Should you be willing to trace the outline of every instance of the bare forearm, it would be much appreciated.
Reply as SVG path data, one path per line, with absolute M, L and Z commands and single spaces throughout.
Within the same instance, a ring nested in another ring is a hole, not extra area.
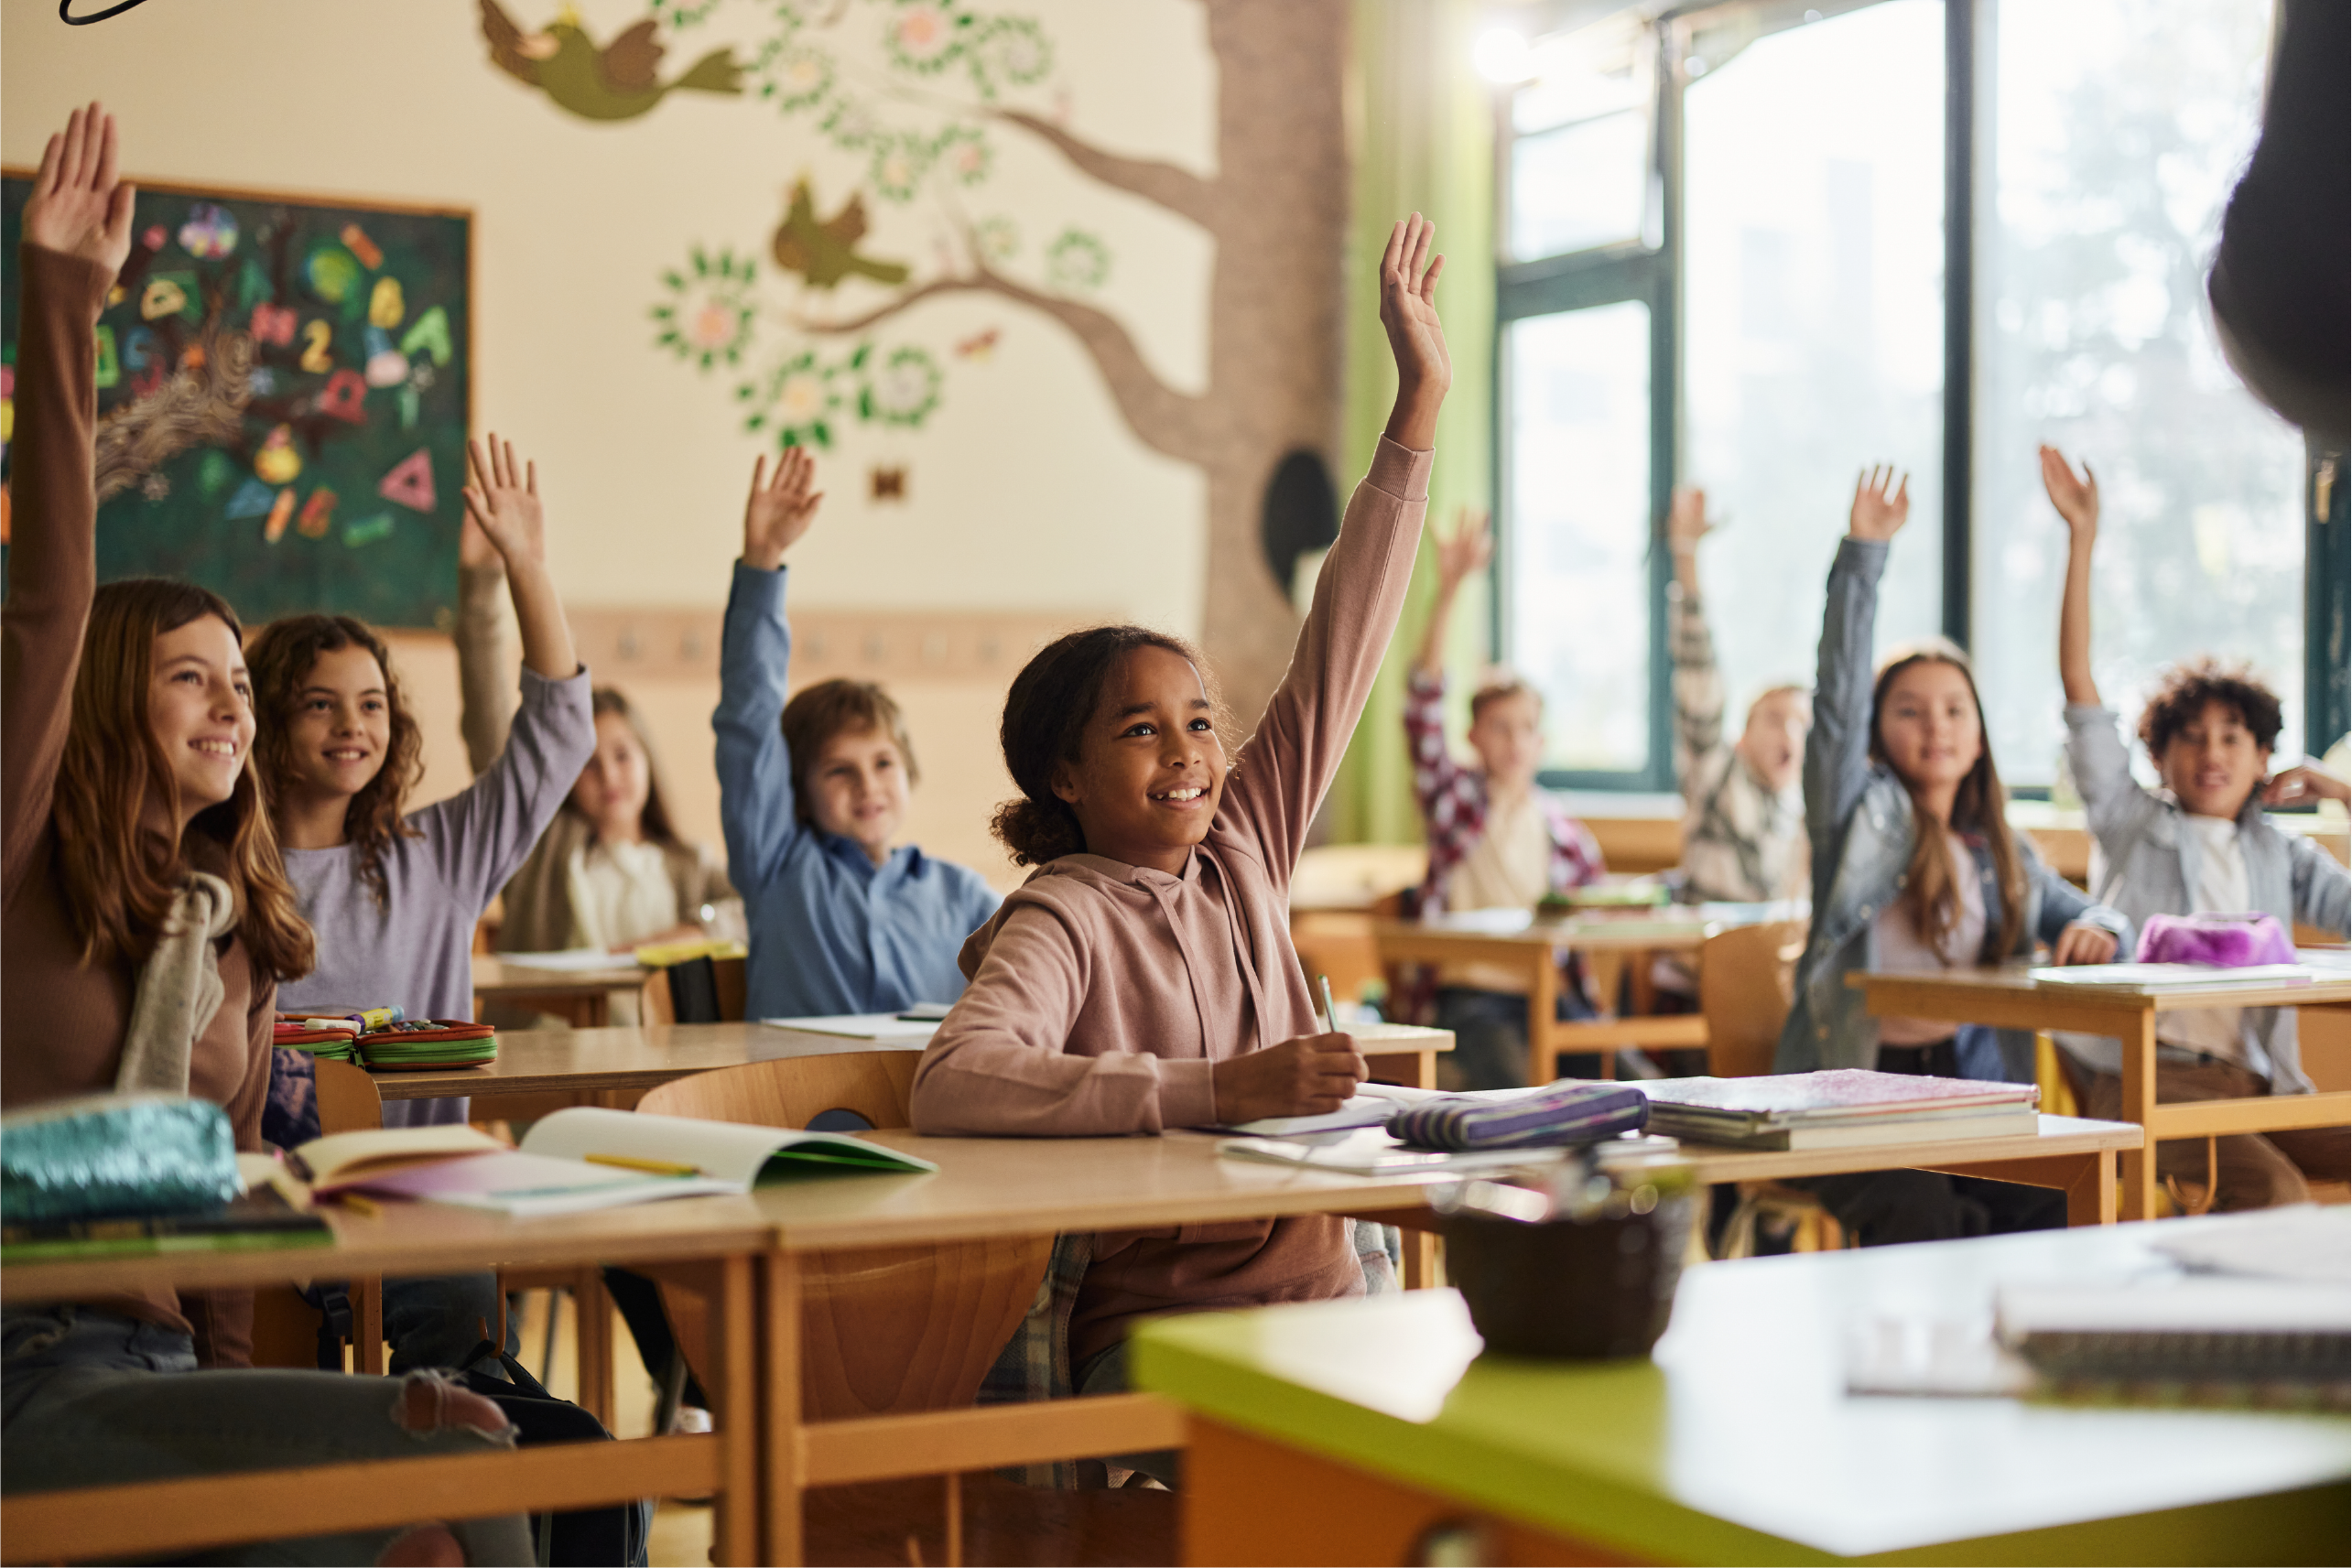
M 1416 669 L 1434 679 L 1444 673 L 1444 649 L 1458 584 L 1441 581 L 1436 601 L 1432 609 L 1416 660 Z
M 509 586 L 519 625 L 525 664 L 547 680 L 569 680 L 580 667 L 575 647 L 551 575 L 543 564 L 524 565 L 509 562 Z
M 1417 381 L 1401 384 L 1384 431 L 1389 439 L 1413 451 L 1425 451 L 1434 449 L 1438 415 L 1448 388 Z
M 2091 618 L 2089 597 L 2091 546 L 2087 541 L 2079 541 L 2071 546 L 2063 592 L 2059 647 L 2060 671 L 2066 702 L 2075 706 L 2100 707 L 2099 697 L 2093 676 L 2090 653 Z

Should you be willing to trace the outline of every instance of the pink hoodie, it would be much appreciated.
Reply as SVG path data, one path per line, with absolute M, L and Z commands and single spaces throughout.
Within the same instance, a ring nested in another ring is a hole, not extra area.
M 1287 888 L 1306 833 L 1351 736 L 1397 622 L 1417 550 L 1432 457 L 1382 440 L 1326 561 L 1288 671 L 1229 775 L 1209 835 L 1179 877 L 1083 853 L 1043 865 L 964 946 L 959 963 L 971 983 L 934 1036 L 916 1072 L 911 1109 L 916 1129 L 927 1134 L 1125 1135 L 1214 1123 L 1213 1063 L 1317 1032 L 1316 1009 L 1287 932 Z M 1220 1224 L 1100 1236 L 1072 1323 L 1072 1357 L 1080 1361 L 1122 1338 L 1128 1319 L 1143 1313 L 1338 1297 L 1360 1290 L 1360 1272 L 1338 1217 Z

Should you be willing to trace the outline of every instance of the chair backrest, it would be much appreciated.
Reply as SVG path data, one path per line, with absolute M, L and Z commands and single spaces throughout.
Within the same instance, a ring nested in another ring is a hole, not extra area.
M 1730 929 L 1707 937 L 1699 953 L 1699 1003 L 1707 1022 L 1708 1073 L 1718 1077 L 1770 1074 L 1782 1027 L 1792 1006 L 1794 967 L 1805 940 L 1806 924 L 1802 921 L 1777 921 Z
M 990 1367 L 1031 1309 L 1051 1256 L 1050 1237 L 812 1255 L 803 1259 L 803 1413 L 811 1421 L 970 1405 Z M 803 1127 L 826 1111 L 852 1111 L 878 1129 L 907 1127 L 912 1078 L 921 1053 L 901 1050 L 790 1058 L 716 1070 L 659 1086 L 640 1101 L 639 1111 L 769 1126 Z M 700 1298 L 665 1281 L 662 1292 L 683 1355 L 699 1370 L 707 1364 L 707 1316 Z
M 659 969 L 648 981 L 642 993 L 640 1019 L 648 1023 L 690 1023 L 742 1021 L 746 1008 L 746 960 L 742 957 L 720 958 L 705 957 L 689 959 Z
M 314 1066 L 321 1136 L 382 1127 L 382 1101 L 377 1087 L 369 1074 L 354 1063 L 336 1060 L 316 1060 Z

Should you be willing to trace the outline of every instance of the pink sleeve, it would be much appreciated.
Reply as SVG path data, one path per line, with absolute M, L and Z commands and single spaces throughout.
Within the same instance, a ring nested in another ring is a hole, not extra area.
M 1166 1127 L 1209 1126 L 1215 1120 L 1210 1061 L 1163 1058 L 1138 1052 L 1073 1055 L 1065 1049 L 1089 988 L 1090 963 L 1074 931 L 1048 906 L 1026 903 L 1007 914 L 965 993 L 933 1036 L 916 1072 L 910 1110 L 916 1130 L 931 1135 L 1100 1136 L 1160 1132 Z
M 1412 451 L 1382 438 L 1368 474 L 1350 499 L 1339 539 L 1326 559 L 1290 665 L 1226 784 L 1218 826 L 1257 847 L 1267 875 L 1277 891 L 1286 889 L 1307 829 L 1336 773 L 1368 697 L 1400 616 L 1419 543 L 1434 451 Z

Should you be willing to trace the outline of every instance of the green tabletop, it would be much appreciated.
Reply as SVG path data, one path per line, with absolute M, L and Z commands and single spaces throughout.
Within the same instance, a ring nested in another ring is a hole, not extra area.
M 1134 1380 L 1215 1420 L 1527 1524 L 1655 1560 L 1763 1563 L 1855 1558 L 1996 1562 L 2344 1562 L 2352 1425 L 2338 1416 L 2222 1411 L 2070 1408 L 2007 1399 L 1857 1397 L 1844 1391 L 1847 1336 L 1887 1318 L 1989 1325 L 1999 1281 L 2127 1279 L 2174 1271 L 2146 1245 L 2151 1226 L 2128 1225 L 1896 1248 L 1706 1264 L 1684 1275 L 1670 1331 L 1649 1361 L 1577 1364 L 1485 1357 L 1458 1294 L 1446 1290 L 1163 1320 L 1137 1332 Z

